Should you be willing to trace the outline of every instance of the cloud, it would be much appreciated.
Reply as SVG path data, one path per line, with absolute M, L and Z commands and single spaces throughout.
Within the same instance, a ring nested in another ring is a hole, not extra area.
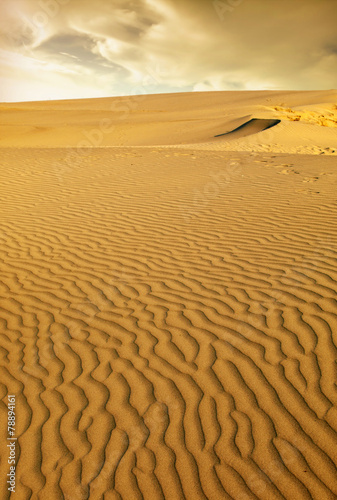
M 94 0 L 13 0 L 7 2 L 1 21 L 2 34 L 0 43 L 7 52 L 0 62 L 6 80 L 2 82 L 0 98 L 4 100 L 22 100 L 23 93 L 27 99 L 74 97 L 91 97 L 150 92 L 164 92 L 194 90 L 271 89 L 319 89 L 336 87 L 336 61 L 335 22 L 337 7 L 335 0 L 299 0 L 295 3 L 288 0 L 220 0 L 216 3 L 206 0 Z

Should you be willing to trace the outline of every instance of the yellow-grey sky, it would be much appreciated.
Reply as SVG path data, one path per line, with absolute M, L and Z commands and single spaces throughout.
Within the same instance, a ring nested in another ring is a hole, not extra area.
M 125 0 L 9 0 L 1 5 L 0 63 L 1 67 L 0 101 L 14 101 L 93 97 L 147 93 L 208 90 L 279 89 L 331 89 L 337 87 L 337 43 L 336 36 L 337 4 L 335 0 Z

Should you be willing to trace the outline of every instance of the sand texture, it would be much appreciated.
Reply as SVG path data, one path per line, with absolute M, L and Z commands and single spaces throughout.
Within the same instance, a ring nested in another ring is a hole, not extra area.
M 0 220 L 0 345 L 1 499 L 32 500 L 206 500 L 230 499 L 239 500 L 332 500 L 337 498 L 337 236 L 336 91 L 326 92 L 245 92 L 177 94 L 127 98 L 1 105 Z M 16 394 L 16 493 L 10 496 L 7 487 L 7 394 Z

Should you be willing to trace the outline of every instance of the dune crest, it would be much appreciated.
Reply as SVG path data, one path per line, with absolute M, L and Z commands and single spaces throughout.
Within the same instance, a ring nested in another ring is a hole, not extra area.
M 336 112 L 332 109 L 337 99 L 337 91 L 288 92 L 284 91 L 230 91 L 226 92 L 197 92 L 189 93 L 148 95 L 72 101 L 51 101 L 46 104 L 38 103 L 12 103 L 0 105 L 0 147 L 69 147 L 83 150 L 87 148 L 131 146 L 169 146 L 204 149 L 216 148 L 220 150 L 293 153 L 300 154 L 337 154 L 337 132 L 335 128 Z M 277 127 L 263 127 L 263 121 L 283 120 Z M 216 137 L 230 131 L 234 134 L 230 136 Z M 245 128 L 235 131 L 247 121 Z M 245 131 L 250 137 L 247 142 Z M 296 108 L 308 110 L 301 112 Z M 248 122 L 253 119 L 259 122 Z
M 282 108 L 281 106 L 277 106 L 273 108 L 276 111 L 282 113 L 282 117 L 291 121 L 301 121 L 312 124 L 327 127 L 337 127 L 337 105 L 333 105 L 332 110 L 326 110 L 316 111 L 308 109 L 309 110 L 305 110 L 286 108 Z

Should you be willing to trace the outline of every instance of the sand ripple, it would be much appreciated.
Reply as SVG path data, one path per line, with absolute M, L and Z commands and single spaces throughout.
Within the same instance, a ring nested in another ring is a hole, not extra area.
M 6 393 L 17 394 L 18 436 L 17 499 L 172 499 L 337 499 L 337 403 L 336 380 L 337 331 L 336 209 L 335 192 L 336 177 L 331 158 L 312 157 L 305 168 L 295 157 L 204 152 L 170 149 L 97 149 L 70 167 L 65 164 L 66 150 L 3 150 L 1 168 L 1 279 L 0 284 L 1 418 L 6 419 Z M 314 192 L 302 188 L 307 177 L 316 178 Z M 1 478 L 7 473 L 7 463 L 1 462 Z M 291 173 L 297 175 L 276 175 L 285 169 Z M 0 446 L 6 443 L 4 428 Z M 7 499 L 5 485 L 0 496 Z

